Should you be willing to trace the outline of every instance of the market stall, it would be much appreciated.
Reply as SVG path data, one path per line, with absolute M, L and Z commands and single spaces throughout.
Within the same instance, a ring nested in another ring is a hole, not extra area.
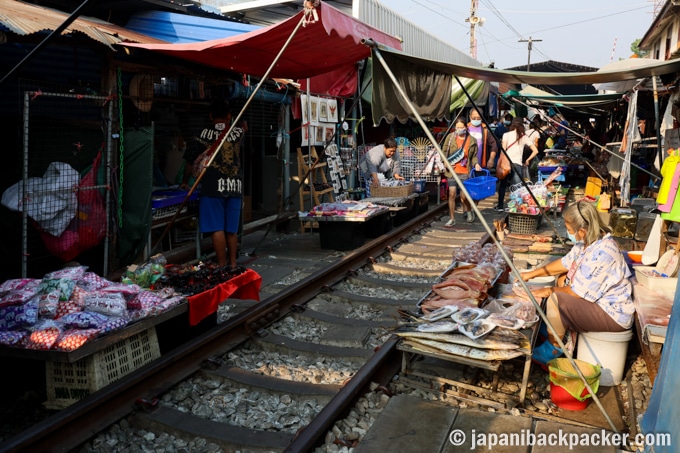
M 87 271 L 85 266 L 69 267 L 46 274 L 42 279 L 12 279 L 0 284 L 0 356 L 45 361 L 48 407 L 65 407 L 159 357 L 161 352 L 155 327 L 184 315 L 187 319 L 185 329 L 198 324 L 210 314 L 215 313 L 220 303 L 230 297 L 259 300 L 260 276 L 252 270 L 243 268 L 230 270 L 208 263 L 192 266 L 166 265 L 160 255 L 143 265 L 131 267 L 120 282 L 113 282 Z
M 309 212 L 300 212 L 298 217 L 301 222 L 318 223 L 321 248 L 337 250 L 350 250 L 362 246 L 366 238 L 377 237 L 389 231 L 392 227 L 389 207 L 362 201 L 345 201 L 333 203 L 324 203 L 314 207 Z
M 530 301 L 514 291 L 511 285 L 500 283 L 507 280 L 507 266 L 491 244 L 482 248 L 474 244 L 454 249 L 454 263 L 440 276 L 440 280 L 418 304 L 419 311 L 423 315 L 396 333 L 401 339 L 397 349 L 403 352 L 402 361 L 402 372 L 409 383 L 413 377 L 426 379 L 447 393 L 462 399 L 497 407 L 504 407 L 510 400 L 517 404 L 524 404 L 531 365 L 531 353 L 538 334 L 538 316 Z M 493 388 L 483 388 L 470 381 L 463 382 L 413 370 L 410 365 L 417 356 L 426 356 L 478 369 L 488 370 L 494 373 Z M 513 359 L 523 360 L 522 381 L 517 394 L 508 394 L 498 390 L 498 385 L 503 362 Z M 468 262 L 455 261 L 462 258 Z M 471 389 L 477 395 L 470 395 Z

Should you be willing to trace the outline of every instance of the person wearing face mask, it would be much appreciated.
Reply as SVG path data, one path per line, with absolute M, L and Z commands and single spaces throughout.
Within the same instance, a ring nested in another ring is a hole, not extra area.
M 473 109 L 469 116 L 470 120 L 467 126 L 469 134 L 476 139 L 478 148 L 477 156 L 480 166 L 484 168 L 489 168 L 493 167 L 497 153 L 497 146 L 495 138 L 491 135 L 492 133 L 483 122 L 480 114 L 477 110 Z
M 594 204 L 582 200 L 571 205 L 562 213 L 569 238 L 575 244 L 568 254 L 537 269 L 519 274 L 524 281 L 541 276 L 560 276 L 557 287 L 532 289 L 533 296 L 547 299 L 546 315 L 558 335 L 570 349 L 575 345 L 575 332 L 620 332 L 630 329 L 633 323 L 634 305 L 632 297 L 631 273 L 617 244 L 611 234 L 611 230 L 602 220 Z M 534 350 L 533 359 L 541 364 L 545 364 L 550 360 L 563 354 L 552 334 L 548 332 L 548 339 Z
M 478 148 L 476 139 L 469 134 L 464 119 L 458 119 L 455 123 L 454 128 L 454 132 L 450 133 L 445 140 L 442 150 L 445 154 L 452 168 L 461 181 L 468 180 L 471 169 L 478 171 L 481 170 L 477 157 L 477 152 Z M 450 217 L 445 226 L 450 228 L 456 224 L 454 215 L 456 204 L 456 197 L 458 190 L 458 184 L 447 168 L 446 174 L 448 187 L 448 204 Z M 474 214 L 468 201 L 461 192 L 461 203 L 463 207 L 464 214 L 468 223 L 472 223 L 475 218 Z
M 504 117 L 502 123 L 500 123 L 494 132 L 496 136 L 500 139 L 502 138 L 505 133 L 509 130 L 510 125 L 511 125 L 514 118 L 511 113 L 507 113 Z

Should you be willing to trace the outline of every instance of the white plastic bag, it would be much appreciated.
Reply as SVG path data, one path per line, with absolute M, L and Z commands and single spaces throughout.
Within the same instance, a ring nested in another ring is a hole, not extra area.
M 3 194 L 0 202 L 9 209 L 22 212 L 25 206 L 29 217 L 33 218 L 45 231 L 59 238 L 76 214 L 78 205 L 76 193 L 74 189 L 78 187 L 80 180 L 80 174 L 65 162 L 52 162 L 46 170 L 42 178 L 34 177 L 26 179 L 26 194 L 24 194 L 24 182 L 20 181 L 7 189 Z

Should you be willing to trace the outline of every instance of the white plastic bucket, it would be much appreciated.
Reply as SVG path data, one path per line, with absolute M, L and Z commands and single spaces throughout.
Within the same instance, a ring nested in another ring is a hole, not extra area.
M 632 329 L 621 332 L 581 332 L 578 336 L 577 359 L 593 364 L 597 364 L 601 365 L 600 385 L 607 386 L 612 386 L 620 384 L 623 374 L 627 352 L 628 343 L 633 335 Z

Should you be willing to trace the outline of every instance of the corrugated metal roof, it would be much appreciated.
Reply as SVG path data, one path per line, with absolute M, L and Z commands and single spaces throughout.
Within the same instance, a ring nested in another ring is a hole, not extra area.
M 161 11 L 145 11 L 135 14 L 126 25 L 127 29 L 139 32 L 152 37 L 164 40 L 171 43 L 184 43 L 197 42 L 224 38 L 258 29 L 260 26 L 224 20 L 206 18 Z
M 23 36 L 54 30 L 66 20 L 69 14 L 53 9 L 38 6 L 14 0 L 0 0 L 0 29 L 12 33 Z M 113 49 L 112 45 L 121 42 L 156 43 L 164 43 L 164 41 L 93 18 L 81 16 L 72 23 L 61 35 L 80 33 Z

